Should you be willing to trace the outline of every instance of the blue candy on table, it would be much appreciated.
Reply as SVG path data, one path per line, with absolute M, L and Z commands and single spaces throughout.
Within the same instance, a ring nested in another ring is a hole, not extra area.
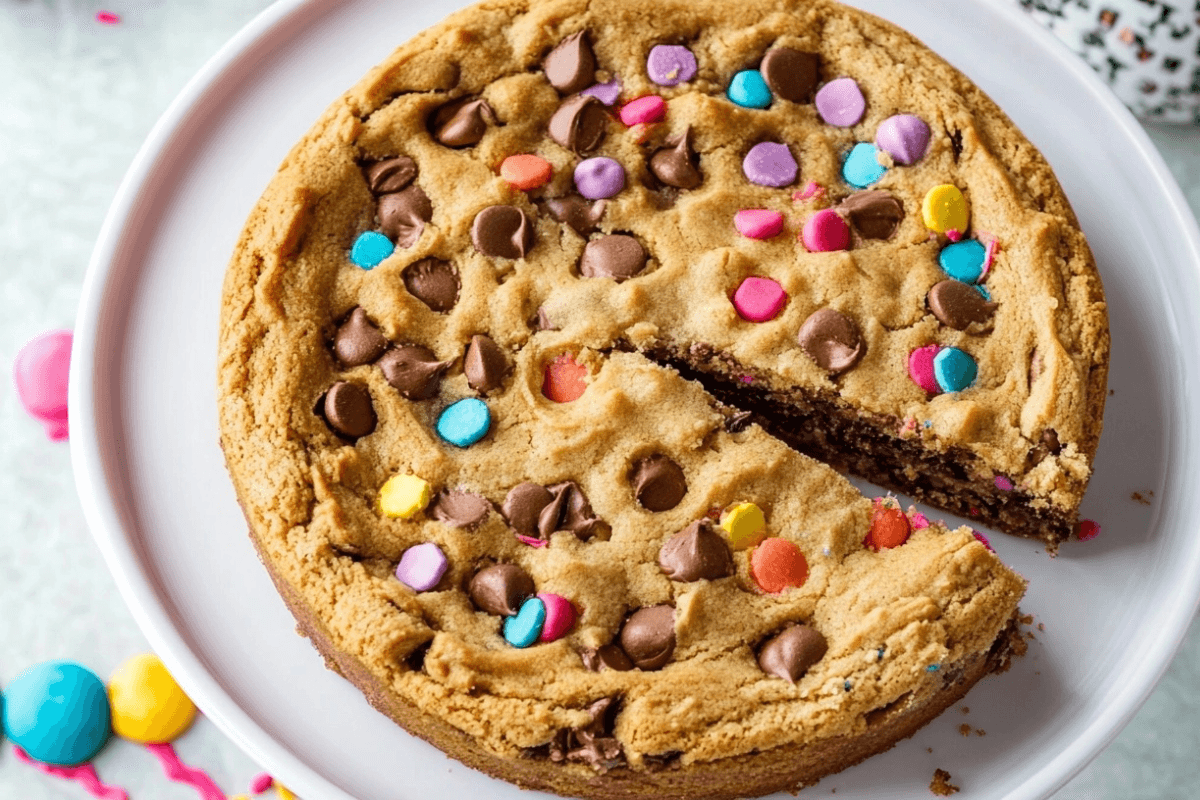
M 32 666 L 13 679 L 6 689 L 3 707 L 3 725 L 6 735 L 36 761 L 59 766 L 74 766 L 89 761 L 107 742 L 111 734 L 111 713 L 105 685 L 93 672 L 75 662 L 56 660 Z

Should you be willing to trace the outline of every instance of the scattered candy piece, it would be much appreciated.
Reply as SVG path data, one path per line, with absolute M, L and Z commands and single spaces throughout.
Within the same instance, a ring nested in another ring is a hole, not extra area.
M 980 542 L 991 552 L 995 552 L 994 548 L 991 546 L 989 541 L 985 535 L 976 530 L 972 529 L 972 532 L 975 539 Z
M 671 580 L 689 582 L 703 579 L 714 580 L 733 575 L 735 568 L 729 548 L 724 539 L 713 529 L 711 520 L 702 517 L 668 539 L 659 550 L 658 563 L 664 574 Z
M 760 508 L 753 503 L 739 503 L 723 511 L 720 516 L 720 527 L 727 533 L 731 548 L 739 550 L 748 548 L 759 544 L 765 536 L 766 523 L 764 514 Z
M 760 667 L 765 673 L 785 679 L 794 684 L 798 680 L 815 664 L 822 659 L 828 649 L 826 640 L 818 631 L 806 625 L 793 624 L 765 643 L 759 653 L 758 660 Z
M 543 601 L 537 597 L 531 597 L 525 600 L 517 614 L 506 618 L 503 624 L 503 634 L 505 639 L 514 646 L 520 648 L 526 648 L 538 640 L 546 620 L 546 607 Z
M 803 586 L 808 576 L 808 564 L 798 546 L 788 540 L 776 537 L 770 537 L 763 540 L 753 551 L 750 561 L 750 575 L 764 592 L 775 594 L 781 592 L 786 588 Z
M 733 295 L 732 302 L 737 312 L 743 319 L 753 322 L 764 322 L 775 318 L 782 310 L 787 300 L 787 294 L 779 283 L 772 279 L 752 276 L 744 279 Z
M 863 544 L 877 552 L 883 549 L 890 549 L 904 544 L 910 535 L 911 529 L 909 519 L 899 507 L 888 507 L 877 500 L 875 509 L 870 522 L 870 528 Z
M 976 363 L 972 357 L 960 349 L 952 347 L 945 347 L 936 354 L 933 360 L 933 367 L 936 381 L 941 390 L 947 392 L 956 392 L 965 389 L 971 385 L 977 376 L 978 369 Z
M 866 103 L 858 84 L 851 78 L 846 77 L 833 80 L 821 87 L 816 93 L 815 102 L 818 113 L 825 123 L 838 127 L 849 127 L 859 122 L 865 112 Z
M 1085 519 L 1078 522 L 1077 532 L 1077 536 L 1080 541 L 1087 541 L 1095 538 L 1100 534 L 1101 526 L 1096 522 L 1089 519 Z
M 673 86 L 692 80 L 697 72 L 697 63 L 694 54 L 686 47 L 679 45 L 655 45 L 650 51 L 647 60 L 647 74 L 654 83 L 665 86 Z
M 801 240 L 807 249 L 813 252 L 831 252 L 849 249 L 851 239 L 849 227 L 842 216 L 831 209 L 825 209 L 815 213 L 804 224 L 801 234 Z
M 810 181 L 804 187 L 802 191 L 796 193 L 792 199 L 798 199 L 805 200 L 816 197 L 818 198 L 824 195 L 825 191 L 824 187 L 815 181 Z
M 611 106 L 615 104 L 619 96 L 621 88 L 620 81 L 615 77 L 606 83 L 598 83 L 584 90 L 580 93 L 585 96 L 591 96 L 596 98 L 606 106 Z
M 635 667 L 644 670 L 658 670 L 669 661 L 676 644 L 676 637 L 674 625 L 675 610 L 670 604 L 639 608 L 628 616 L 619 634 L 620 645 Z
M 122 18 L 116 13 L 108 11 L 97 11 L 95 19 L 102 24 L 111 25 L 119 24 Z
M 113 731 L 119 736 L 137 742 L 148 743 L 169 742 L 181 735 L 193 722 L 197 709 L 166 669 L 159 657 L 149 652 L 127 659 L 110 677 L 107 690 L 111 710 Z
M 379 506 L 382 513 L 393 518 L 409 519 L 428 505 L 432 496 L 430 484 L 418 476 L 407 474 L 399 474 L 391 477 L 382 486 L 379 493 Z
M 516 615 L 526 599 L 534 595 L 536 590 L 532 578 L 518 565 L 501 563 L 487 567 L 477 572 L 470 581 L 468 588 L 468 594 L 476 606 L 487 613 L 506 617 Z
M 280 800 L 298 800 L 297 796 L 286 787 L 276 782 L 275 788 L 279 796 Z
M 49 764 L 34 759 L 19 746 L 14 746 L 14 754 L 18 760 L 33 767 L 47 775 L 77 782 L 91 795 L 102 800 L 128 800 L 128 793 L 119 787 L 103 784 L 99 779 L 92 764 L 88 763 L 76 766 L 67 767 Z
M 994 484 L 999 491 L 1010 492 L 1014 490 L 1014 485 L 1009 477 L 1002 475 L 996 475 L 994 478 Z
M 956 186 L 949 184 L 941 184 L 930 189 L 923 199 L 922 214 L 925 225 L 931 230 L 940 233 L 947 233 L 952 230 L 961 233 L 966 232 L 969 222 L 969 210 L 964 196 Z
M 226 800 L 226 795 L 204 771 L 182 764 L 171 743 L 162 742 L 158 743 L 147 743 L 145 747 L 158 758 L 167 776 L 170 780 L 190 786 L 197 790 L 203 800 Z
M 39 335 L 24 345 L 17 354 L 13 367 L 14 380 L 20 401 L 28 413 L 43 422 L 48 437 L 55 442 L 68 439 L 68 381 L 72 336 L 71 331 L 59 330 Z
M 3 728 L 8 737 L 37 761 L 58 766 L 74 766 L 90 760 L 109 739 L 111 732 L 110 708 L 103 681 L 88 669 L 74 662 L 58 660 L 45 662 L 30 667 L 13 679 L 5 689 L 3 708 Z
M 630 477 L 636 499 L 641 506 L 652 512 L 660 512 L 669 510 L 675 507 L 681 502 L 687 491 L 687 484 L 682 468 L 668 456 L 661 454 L 654 454 L 640 459 L 634 463 Z
M 948 276 L 964 283 L 973 284 L 979 281 L 983 274 L 983 268 L 986 258 L 986 249 L 982 243 L 975 239 L 969 239 L 949 244 L 941 250 L 938 257 L 939 265 Z
M 755 239 L 768 239 L 777 235 L 783 230 L 784 218 L 780 212 L 765 209 L 744 209 L 736 212 L 734 220 L 736 229 L 743 235 Z
M 942 391 L 936 380 L 933 363 L 937 353 L 941 350 L 941 346 L 932 344 L 913 350 L 910 354 L 908 362 L 908 369 L 910 377 L 919 387 L 929 394 L 933 395 L 938 394 Z
M 822 369 L 833 375 L 838 375 L 852 368 L 865 355 L 866 345 L 853 321 L 833 308 L 822 308 L 810 315 L 801 326 L 797 338 L 802 349 Z
M 995 303 L 990 302 L 980 287 L 950 279 L 941 281 L 933 286 L 927 295 L 927 303 L 930 310 L 941 323 L 956 330 L 964 330 L 973 323 L 987 323 L 992 317 L 997 307 Z
M 619 110 L 618 115 L 622 123 L 630 127 L 640 124 L 647 124 L 657 122 L 664 118 L 666 111 L 666 104 L 663 99 L 655 94 L 638 98 L 627 103 Z
M 537 155 L 529 154 L 518 154 L 507 157 L 500 166 L 500 175 L 509 184 L 515 188 L 526 191 L 538 188 L 548 183 L 552 175 L 552 167 L 550 163 Z
M 558 44 L 545 58 L 542 66 L 548 82 L 561 94 L 568 95 L 579 92 L 590 85 L 594 80 L 596 61 L 585 30 L 572 34 Z
M 750 149 L 743 161 L 743 172 L 748 180 L 758 185 L 779 188 L 787 186 L 795 182 L 799 168 L 787 145 L 775 142 L 761 142 Z
M 858 189 L 864 189 L 880 180 L 887 173 L 887 168 L 879 163 L 877 156 L 878 152 L 875 146 L 869 143 L 861 142 L 854 145 L 843 164 L 842 175 L 846 182 Z
M 576 188 L 583 197 L 594 200 L 609 198 L 617 194 L 625 187 L 626 177 L 624 168 L 615 160 L 605 157 L 596 157 L 583 160 L 576 167 L 573 175 Z
M 573 401 L 582 396 L 587 387 L 586 379 L 588 372 L 586 366 L 577 364 L 571 354 L 564 352 L 547 365 L 542 386 L 542 394 L 553 402 L 564 403 Z
M 379 232 L 373 231 L 365 231 L 357 237 L 351 248 L 350 258 L 353 263 L 366 270 L 370 270 L 392 254 L 395 248 L 391 240 Z
M 457 301 L 461 284 L 456 268 L 448 262 L 431 257 L 414 262 L 402 271 L 402 278 L 407 291 L 435 312 L 445 312 L 451 310 Z
M 762 109 L 766 108 L 771 104 L 772 94 L 762 73 L 757 70 L 743 70 L 734 75 L 727 90 L 727 96 L 734 103 L 745 108 Z
M 877 128 L 875 142 L 880 149 L 889 153 L 895 162 L 902 165 L 912 165 L 924 157 L 928 150 L 931 134 L 929 126 L 920 118 L 912 115 L 901 114 L 886 118 Z
M 439 435 L 446 441 L 459 447 L 466 447 L 476 443 L 484 437 L 490 428 L 491 417 L 488 405 L 478 398 L 466 398 L 456 402 L 444 410 L 438 418 L 436 428 Z
M 931 524 L 927 517 L 921 513 L 916 511 L 911 506 L 908 513 L 912 529 L 917 530 L 928 528 Z
M 777 47 L 767 51 L 760 64 L 760 71 L 766 83 L 774 94 L 788 101 L 799 103 L 805 103 L 811 100 L 820 78 L 820 57 L 813 53 L 804 52 L 785 47 Z
M 252 779 L 249 789 L 252 794 L 259 794 L 265 792 L 272 787 L 274 780 L 268 773 L 260 773 Z
M 545 618 L 538 641 L 545 642 L 553 642 L 565 636 L 575 624 L 577 617 L 577 613 L 573 604 L 568 600 L 560 595 L 549 593 L 537 593 L 536 598 L 542 601 L 545 609 Z
M 395 577 L 405 585 L 417 592 L 427 591 L 435 587 L 442 578 L 448 567 L 447 557 L 437 545 L 431 542 L 426 542 L 408 548 L 403 554 L 395 570 Z

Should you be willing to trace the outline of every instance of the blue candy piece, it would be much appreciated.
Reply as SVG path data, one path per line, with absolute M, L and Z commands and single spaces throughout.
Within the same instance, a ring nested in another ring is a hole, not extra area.
M 357 238 L 351 249 L 350 257 L 352 262 L 366 270 L 370 270 L 392 254 L 394 246 L 390 239 L 380 233 L 373 231 L 366 231 Z
M 466 398 L 451 405 L 442 412 L 436 426 L 438 434 L 445 440 L 460 447 L 465 447 L 476 443 L 486 435 L 490 427 L 490 412 L 486 403 L 477 398 Z
M 945 347 L 939 351 L 933 360 L 933 366 L 935 379 L 939 387 L 945 392 L 957 392 L 969 387 L 974 381 L 977 375 L 977 365 L 973 358 L 965 352 L 959 349 L 951 347 Z
M 982 275 L 986 256 L 986 247 L 976 239 L 969 239 L 949 244 L 941 250 L 938 257 L 939 263 L 944 272 L 951 278 L 966 283 L 976 283 Z
M 769 88 L 760 71 L 756 70 L 745 70 L 735 74 L 727 90 L 727 96 L 734 103 L 742 107 L 759 109 L 766 108 L 771 104 L 772 96 Z
M 854 146 L 848 155 L 843 165 L 842 175 L 846 182 L 859 189 L 867 188 L 881 179 L 888 169 L 877 161 L 878 150 L 874 144 L 860 142 Z
M 103 746 L 111 736 L 111 713 L 105 686 L 101 679 L 85 667 L 70 661 L 49 661 L 29 668 L 16 677 L 7 687 L 3 709 L 3 728 L 8 737 L 37 761 L 60 766 L 74 766 L 90 760 Z
M 518 648 L 525 648 L 537 641 L 542 631 L 546 617 L 546 609 L 543 601 L 534 596 L 524 602 L 515 616 L 507 617 L 504 622 L 503 629 L 504 637 L 509 643 Z

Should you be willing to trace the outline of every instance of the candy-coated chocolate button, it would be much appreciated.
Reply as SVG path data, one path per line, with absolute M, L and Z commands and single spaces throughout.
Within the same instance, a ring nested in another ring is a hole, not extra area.
M 156 655 L 145 653 L 129 658 L 111 675 L 107 688 L 114 732 L 123 738 L 142 743 L 157 743 L 170 742 L 182 734 L 193 723 L 197 708 L 179 686 Z
M 873 513 L 868 534 L 864 543 L 868 547 L 876 551 L 897 547 L 906 543 L 911 531 L 911 527 L 907 516 L 898 508 L 888 508 L 876 501 L 877 505 Z
M 956 392 L 968 388 L 974 381 L 977 375 L 978 368 L 973 358 L 965 352 L 957 348 L 947 347 L 937 353 L 933 360 L 933 368 L 936 381 L 941 390 L 947 392 Z
M 610 106 L 614 105 L 618 98 L 621 90 L 620 80 L 616 77 L 605 83 L 597 83 L 581 92 L 582 95 L 594 97 L 606 106 Z
M 772 537 L 763 540 L 752 553 L 750 563 L 751 576 L 763 591 L 770 593 L 778 593 L 789 587 L 800 587 L 806 582 L 808 574 L 808 564 L 803 554 L 795 544 L 782 538 Z
M 393 476 L 386 481 L 379 491 L 379 507 L 384 514 L 394 518 L 409 519 L 428 505 L 432 497 L 430 484 L 416 475 L 404 474 Z
M 103 682 L 87 668 L 71 661 L 49 661 L 30 667 L 13 679 L 4 690 L 3 727 L 9 739 L 37 761 L 60 766 L 72 766 L 88 761 L 104 746 L 111 734 L 110 707 Z
M 931 188 L 924 198 L 922 205 L 922 213 L 925 226 L 938 233 L 944 233 L 955 230 L 960 235 L 966 232 L 969 222 L 969 211 L 966 200 L 962 193 L 955 185 L 943 184 Z
M 545 369 L 542 391 L 543 395 L 554 402 L 563 403 L 574 401 L 582 395 L 587 387 L 586 378 L 588 371 L 586 367 L 575 362 L 572 354 L 564 353 L 555 358 Z
M 833 80 L 821 87 L 816 94 L 815 103 L 820 117 L 828 124 L 838 127 L 849 127 L 860 121 L 865 111 L 865 99 L 857 83 L 850 77 Z
M 755 184 L 775 188 L 784 187 L 796 182 L 799 166 L 786 144 L 775 142 L 760 142 L 749 150 L 743 161 L 743 171 L 747 179 Z
M 583 197 L 594 200 L 609 198 L 620 192 L 625 186 L 626 177 L 624 168 L 615 160 L 605 157 L 595 157 L 581 161 L 576 167 L 573 175 L 576 188 Z
M 366 231 L 359 235 L 351 249 L 350 258 L 352 262 L 363 269 L 370 270 L 392 254 L 394 250 L 394 245 L 387 237 L 380 233 L 373 231 Z
M 72 331 L 60 330 L 46 333 L 34 338 L 21 348 L 14 361 L 13 373 L 18 395 L 27 412 L 44 423 L 47 434 L 51 440 L 60 441 L 68 438 L 68 381 L 72 336 Z
M 731 547 L 735 549 L 745 549 L 759 544 L 765 536 L 766 523 L 764 513 L 755 503 L 739 503 L 723 511 L 720 520 L 720 527 L 727 533 Z
M 801 234 L 801 239 L 806 248 L 813 252 L 830 252 L 848 249 L 851 240 L 849 226 L 841 215 L 831 209 L 824 209 L 811 216 L 804 224 Z
M 788 297 L 780 284 L 772 279 L 759 277 L 748 277 L 741 282 L 732 299 L 733 305 L 742 318 L 752 322 L 764 322 L 773 319 L 782 311 Z
M 910 354 L 908 361 L 908 369 L 910 377 L 917 385 L 929 394 L 938 394 L 942 391 L 936 380 L 933 363 L 935 357 L 942 347 L 932 344 L 913 350 Z
M 505 639 L 514 646 L 520 648 L 528 647 L 537 641 L 542 632 L 547 616 L 546 606 L 539 597 L 531 597 L 524 602 L 516 615 L 505 618 L 503 625 L 503 634 Z
M 920 118 L 912 115 L 902 114 L 886 118 L 879 126 L 876 132 L 875 143 L 880 149 L 889 153 L 896 164 L 911 165 L 922 159 L 928 150 L 931 134 L 929 126 Z
M 940 251 L 938 258 L 940 266 L 949 277 L 965 283 L 975 283 L 983 276 L 983 269 L 986 257 L 986 247 L 976 239 L 968 239 L 949 244 Z
M 431 542 L 427 542 L 408 548 L 403 554 L 395 570 L 395 577 L 407 586 L 418 592 L 428 591 L 436 586 L 443 576 L 448 566 L 448 561 L 445 555 L 437 545 Z
M 679 45 L 657 45 L 650 49 L 647 61 L 647 74 L 654 83 L 665 86 L 674 86 L 680 83 L 690 81 L 697 74 L 697 63 L 694 54 L 686 47 Z
M 436 428 L 438 433 L 445 441 L 460 447 L 466 447 L 477 442 L 487 434 L 491 421 L 490 412 L 485 402 L 477 398 L 465 398 L 446 408 L 439 417 Z
M 845 181 L 856 188 L 863 189 L 868 187 L 880 180 L 887 173 L 887 168 L 880 164 L 877 157 L 878 152 L 875 146 L 869 143 L 861 142 L 854 145 L 843 165 L 842 175 Z
M 771 104 L 772 94 L 760 70 L 744 70 L 734 74 L 727 91 L 727 96 L 734 103 L 742 107 L 758 109 L 766 108 Z
M 567 634 L 574 625 L 577 618 L 577 613 L 572 603 L 560 595 L 549 593 L 537 593 L 536 598 L 542 601 L 545 611 L 545 617 L 538 640 L 542 642 L 551 642 L 561 638 Z
M 742 235 L 755 239 L 768 239 L 779 234 L 783 230 L 784 220 L 782 213 L 765 209 L 744 209 L 736 212 L 734 220 L 735 227 Z
M 507 157 L 502 163 L 500 169 L 500 175 L 509 184 L 515 188 L 522 190 L 531 190 L 544 185 L 550 181 L 552 174 L 552 167 L 550 163 L 539 156 L 531 154 L 518 154 Z
M 638 98 L 626 104 L 619 110 L 618 115 L 622 123 L 631 127 L 638 124 L 646 124 L 660 121 L 666 114 L 666 104 L 662 97 L 651 95 Z

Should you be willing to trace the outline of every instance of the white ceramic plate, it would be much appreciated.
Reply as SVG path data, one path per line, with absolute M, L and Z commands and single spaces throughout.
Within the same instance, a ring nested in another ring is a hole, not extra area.
M 72 449 L 78 484 L 91 526 L 129 604 L 150 641 L 203 710 L 250 755 L 310 800 L 528 796 L 452 762 L 373 711 L 351 685 L 327 670 L 309 643 L 293 634 L 293 622 L 254 554 L 218 449 L 214 391 L 219 296 L 225 266 L 245 217 L 288 150 L 330 102 L 409 35 L 441 18 L 450 8 L 416 0 L 289 0 L 269 9 L 238 36 L 193 80 L 153 132 L 118 193 L 91 263 L 78 320 L 71 377 Z M 993 534 L 1000 555 L 1031 580 L 1024 609 L 1041 623 L 1029 654 L 1008 673 L 984 680 L 969 696 L 970 714 L 951 711 L 887 754 L 824 781 L 813 795 L 836 788 L 838 798 L 925 798 L 934 768 L 950 769 L 965 798 L 1043 798 L 1062 785 L 1111 740 L 1147 697 L 1185 632 L 1200 592 L 1200 544 L 1194 512 L 1200 450 L 1200 364 L 1196 351 L 1200 248 L 1195 222 L 1166 169 L 1136 122 L 1079 60 L 1012 6 L 982 0 L 858 0 L 857 5 L 901 23 L 969 75 L 997 100 L 1050 159 L 1074 204 L 1098 258 L 1109 300 L 1114 348 L 1105 430 L 1085 511 L 1104 525 L 1099 540 L 1069 544 L 1052 560 L 1035 544 Z M 986 731 L 986 738 L 960 736 L 963 722 Z M 1154 498 L 1148 507 L 1130 500 L 1135 491 Z

